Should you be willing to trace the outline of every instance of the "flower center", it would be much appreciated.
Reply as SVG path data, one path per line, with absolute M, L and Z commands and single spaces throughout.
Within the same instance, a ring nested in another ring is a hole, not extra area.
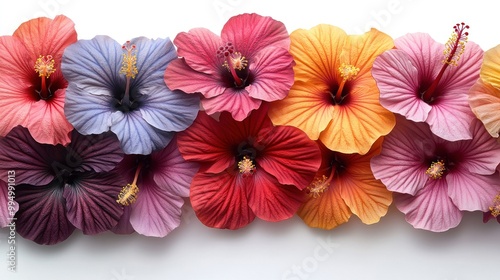
M 244 156 L 243 159 L 238 162 L 238 165 L 239 171 L 242 175 L 243 177 L 247 177 L 255 173 L 256 167 L 252 159 L 251 160 L 248 156 Z
M 493 217 L 496 217 L 500 215 L 500 195 L 496 195 L 493 201 L 493 205 L 489 207 L 490 212 Z
M 307 188 L 306 191 L 309 195 L 310 197 L 317 198 L 319 197 L 328 189 L 335 174 L 336 170 L 335 166 L 332 166 L 331 171 L 329 177 L 327 177 L 323 175 L 319 177 L 317 176 L 313 181 Z
M 51 55 L 44 56 L 40 55 L 36 61 L 34 67 L 35 72 L 38 74 L 41 79 L 41 87 L 39 91 L 37 91 L 41 99 L 46 100 L 53 96 L 47 85 L 47 79 L 49 79 L 51 74 L 53 74 L 56 70 L 55 65 L 55 61 Z
M 432 162 L 430 166 L 426 171 L 425 173 L 431 178 L 434 179 L 441 179 L 443 174 L 446 169 L 445 165 L 443 160 L 437 160 L 439 161 Z
M 128 206 L 136 202 L 138 193 L 139 193 L 139 189 L 137 185 L 137 180 L 140 173 L 141 167 L 142 169 L 142 164 L 139 164 L 136 170 L 134 177 L 133 182 L 124 186 L 118 195 L 118 199 L 115 201 L 119 204 L 123 206 Z
M 218 58 L 224 59 L 222 66 L 226 68 L 231 74 L 234 81 L 235 87 L 244 87 L 246 78 L 242 78 L 239 76 L 246 76 L 243 71 L 248 65 L 248 60 L 241 53 L 234 50 L 234 46 L 230 41 L 223 46 L 219 47 L 216 53 Z
M 465 45 L 468 39 L 469 32 L 464 31 L 470 28 L 464 23 L 454 25 L 454 30 L 452 34 L 446 44 L 443 52 L 444 60 L 442 61 L 443 65 L 440 71 L 437 76 L 427 90 L 423 91 L 421 95 L 421 99 L 427 103 L 430 103 L 435 100 L 436 96 L 436 89 L 445 71 L 448 66 L 457 66 L 459 60 L 465 49 Z
M 123 111 L 129 111 L 134 103 L 130 96 L 130 87 L 131 79 L 134 79 L 138 73 L 138 70 L 136 66 L 137 60 L 136 49 L 136 45 L 130 44 L 130 41 L 128 41 L 121 47 L 124 51 L 123 55 L 122 64 L 121 68 L 119 73 L 125 75 L 126 79 L 125 92 L 121 100 L 117 102 L 121 105 Z
M 352 65 L 348 64 L 342 63 L 338 70 L 339 71 L 342 78 L 342 80 L 339 86 L 335 95 L 334 97 L 332 93 L 331 94 L 335 104 L 340 104 L 346 96 L 343 93 L 344 85 L 345 87 L 346 82 L 353 80 L 357 75 L 358 74 L 360 69 Z

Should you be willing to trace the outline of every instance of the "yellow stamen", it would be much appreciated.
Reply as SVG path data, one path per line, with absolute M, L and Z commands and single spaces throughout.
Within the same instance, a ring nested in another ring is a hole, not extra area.
M 314 180 L 307 188 L 308 193 L 311 197 L 316 198 L 320 197 L 323 192 L 327 190 L 330 184 L 331 180 L 327 180 L 329 179 L 324 175 L 321 176 L 323 177 L 316 177 Z
M 255 171 L 256 168 L 253 162 L 249 157 L 245 156 L 244 156 L 242 160 L 238 162 L 238 164 L 239 172 L 244 175 L 242 176 L 247 176 L 252 175 Z
M 491 210 L 491 215 L 495 217 L 499 216 L 500 214 L 500 195 L 496 195 L 493 201 L 493 205 L 489 207 L 490 212 Z
M 128 206 L 136 202 L 138 193 L 139 193 L 139 189 L 137 185 L 137 182 L 140 171 L 142 167 L 141 163 L 137 168 L 135 173 L 133 182 L 124 186 L 118 195 L 118 199 L 115 201 L 120 204 L 124 206 Z
M 56 70 L 55 66 L 54 68 L 55 62 L 51 55 L 44 56 L 40 55 L 36 61 L 34 67 L 35 72 L 39 73 L 39 77 L 42 77 L 49 78 L 51 74 L 53 74 Z
M 434 179 L 441 179 L 444 171 L 446 170 L 446 168 L 443 160 L 438 160 L 440 161 L 432 162 L 430 166 L 426 171 L 425 173 L 431 178 Z
M 124 74 L 127 78 L 132 78 L 133 80 L 138 73 L 138 70 L 136 66 L 137 61 L 136 50 L 136 46 L 134 45 L 130 45 L 130 41 L 127 41 L 122 47 L 125 51 L 124 55 L 123 53 L 123 58 L 122 65 L 120 70 L 120 74 Z
M 342 94 L 344 87 L 346 82 L 349 81 L 353 80 L 357 75 L 359 73 L 360 69 L 352 65 L 348 64 L 342 63 L 340 67 L 338 69 L 343 80 L 340 84 L 336 94 L 334 98 L 336 103 L 340 103 L 341 102 L 343 97 Z

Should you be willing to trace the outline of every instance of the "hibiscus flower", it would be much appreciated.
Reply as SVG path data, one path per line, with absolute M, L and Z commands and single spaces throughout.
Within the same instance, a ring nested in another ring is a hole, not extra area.
M 299 29 L 290 34 L 291 42 L 291 47 L 290 51 L 296 62 L 295 70 L 295 81 L 287 98 L 272 103 L 269 111 L 270 117 L 274 124 L 295 126 L 305 131 L 311 139 L 318 140 L 331 150 L 343 153 L 354 153 L 363 154 L 367 153 L 372 145 L 380 136 L 389 134 L 395 123 L 394 114 L 382 107 L 379 102 L 379 92 L 370 72 L 375 57 L 385 51 L 393 47 L 393 41 L 389 36 L 374 29 L 362 35 L 348 35 L 342 30 L 333 26 L 322 24 L 307 30 Z
M 380 90 L 380 102 L 384 107 L 409 119 L 416 122 L 425 122 L 429 124 L 432 132 L 441 138 L 451 141 L 473 138 L 469 128 L 474 118 L 467 101 L 469 89 L 473 86 L 479 75 L 483 52 L 478 45 L 468 41 L 468 26 L 462 23 L 454 26 L 454 31 L 448 42 L 444 45 L 435 41 L 427 34 L 423 33 L 409 34 L 395 40 L 396 49 L 387 51 L 379 56 L 373 65 L 372 74 L 375 79 Z
M 314 180 L 305 190 L 308 195 L 307 200 L 298 211 L 298 215 L 302 218 L 307 225 L 324 229 L 331 229 L 348 221 L 353 213 L 360 218 L 364 224 L 376 224 L 387 212 L 389 206 L 392 202 L 392 195 L 380 181 L 375 179 L 370 168 L 370 161 L 372 157 L 380 153 L 382 139 L 378 139 L 373 145 L 369 152 L 365 155 L 353 154 L 344 154 L 332 151 L 320 144 L 322 155 L 322 165 Z
M 493 197 L 497 195 L 500 190 L 500 184 L 499 175 L 496 169 L 500 162 L 500 145 L 487 132 L 479 120 L 473 120 L 470 130 L 473 139 L 453 141 L 447 141 L 433 134 L 428 124 L 423 122 L 414 123 L 399 115 L 395 129 L 385 138 L 380 155 L 374 157 L 371 161 L 371 167 L 376 178 L 381 180 L 389 190 L 395 192 L 394 198 L 396 207 L 406 215 L 406 220 L 416 228 L 439 232 L 444 231 L 457 226 L 460 222 L 464 211 L 488 211 Z
M 0 141 L 0 171 L 6 173 L 14 169 L 16 183 L 15 200 L 19 204 L 19 208 L 15 216 L 16 220 L 16 230 L 21 236 L 40 244 L 55 244 L 63 241 L 71 235 L 75 228 L 81 229 L 84 234 L 96 234 L 110 229 L 116 225 L 123 211 L 122 207 L 115 200 L 124 183 L 118 173 L 111 171 L 123 157 L 118 141 L 113 134 L 82 136 L 74 130 L 71 134 L 71 142 L 68 146 L 41 144 L 35 141 L 24 127 L 18 126 Z
M 292 217 L 304 200 L 304 195 L 301 191 L 311 182 L 321 162 L 320 152 L 316 143 L 308 138 L 306 134 L 296 128 L 288 126 L 273 126 L 267 115 L 265 107 L 251 113 L 243 122 L 235 121 L 228 112 L 221 113 L 219 122 L 201 111 L 193 125 L 185 131 L 179 134 L 178 143 L 181 154 L 186 160 L 198 162 L 200 166 L 199 172 L 194 176 L 190 191 L 190 198 L 193 209 L 201 222 L 210 227 L 236 229 L 243 227 L 253 221 L 255 217 L 268 221 L 279 221 Z
M 4 136 L 18 125 L 26 127 L 37 142 L 49 144 L 67 144 L 70 140 L 69 134 L 73 128 L 66 118 L 63 111 L 65 92 L 67 84 L 60 69 L 63 52 L 66 47 L 77 41 L 77 35 L 72 20 L 62 15 L 53 19 L 43 18 L 38 18 L 22 23 L 12 36 L 4 36 L 0 37 L 0 86 L 0 136 Z
M 69 83 L 66 95 L 64 111 L 69 121 L 82 134 L 99 134 L 110 130 L 117 135 L 126 154 L 149 154 L 155 150 L 164 148 L 171 140 L 177 131 L 182 131 L 192 123 L 199 109 L 199 96 L 189 95 L 179 91 L 171 91 L 165 84 L 163 78 L 166 66 L 173 59 L 177 57 L 174 46 L 169 39 L 152 40 L 142 37 L 133 39 L 122 46 L 108 36 L 97 36 L 90 40 L 81 40 L 66 49 L 63 57 L 62 70 Z
M 165 73 L 165 82 L 171 89 L 177 89 L 190 93 L 200 92 L 203 96 L 201 103 L 208 115 L 224 111 L 230 112 L 233 118 L 240 121 L 247 117 L 252 110 L 259 108 L 263 101 L 269 102 L 282 99 L 286 96 L 293 82 L 293 57 L 288 53 L 290 41 L 286 28 L 284 24 L 269 17 L 265 17 L 255 14 L 242 14 L 230 18 L 224 26 L 219 36 L 204 28 L 196 28 L 186 32 L 179 33 L 173 41 L 177 47 L 180 58 L 169 64 Z
M 125 186 L 116 201 L 125 207 L 122 219 L 113 231 L 117 233 L 130 233 L 134 231 L 147 236 L 163 237 L 180 225 L 181 217 L 181 208 L 184 203 L 184 198 L 189 196 L 189 188 L 193 177 L 199 168 L 197 164 L 183 159 L 177 147 L 177 142 L 175 138 L 163 149 L 154 152 L 150 155 L 127 155 L 118 167 L 120 174 L 125 174 L 126 178 L 130 183 Z
M 482 121 L 490 135 L 497 138 L 499 137 L 500 129 L 500 78 L 500 45 L 485 52 L 480 72 L 480 77 L 471 89 L 469 93 L 469 104 L 474 114 Z

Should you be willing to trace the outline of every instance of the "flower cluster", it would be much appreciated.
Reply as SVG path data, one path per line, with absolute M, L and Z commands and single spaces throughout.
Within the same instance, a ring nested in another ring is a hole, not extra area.
M 354 213 L 364 224 L 378 223 L 393 202 L 413 227 L 438 232 L 457 227 L 464 211 L 482 211 L 484 221 L 500 216 L 500 46 L 484 52 L 477 44 L 468 41 L 468 25 L 461 23 L 454 26 L 450 39 L 443 45 L 424 33 L 408 34 L 395 39 L 375 28 L 361 35 L 350 35 L 334 25 L 320 24 L 308 30 L 299 29 L 289 33 L 282 22 L 256 14 L 240 14 L 229 19 L 218 35 L 205 28 L 196 28 L 177 34 L 174 39 L 132 38 L 122 44 L 105 35 L 99 35 L 89 40 L 78 40 L 72 20 L 61 15 L 53 19 L 38 18 L 22 23 L 12 36 L 0 36 L 0 107 L 0 194 L 0 227 L 15 218 L 19 235 L 40 244 L 54 244 L 64 241 L 77 229 L 90 235 L 109 231 L 119 234 L 137 233 L 147 236 L 164 237 L 181 224 L 182 206 L 188 200 L 200 222 L 209 227 L 234 230 L 247 226 L 256 218 L 270 222 L 279 222 L 297 215 L 310 227 L 332 229 L 348 221 Z M 8 174 L 16 174 L 15 198 L 8 187 Z

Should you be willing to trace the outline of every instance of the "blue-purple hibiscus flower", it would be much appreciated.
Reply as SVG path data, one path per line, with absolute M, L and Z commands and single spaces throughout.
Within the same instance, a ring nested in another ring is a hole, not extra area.
M 74 130 L 71 134 L 71 142 L 68 146 L 58 145 L 41 144 L 35 141 L 26 128 L 18 126 L 0 141 L 0 171 L 4 174 L 15 171 L 15 200 L 19 204 L 19 208 L 15 216 L 16 220 L 16 230 L 20 235 L 37 243 L 50 245 L 61 242 L 68 238 L 76 228 L 82 230 L 84 234 L 96 234 L 113 228 L 118 222 L 123 212 L 123 207 L 116 202 L 117 196 L 125 183 L 121 176 L 113 170 L 123 157 L 119 142 L 115 135 L 109 132 L 104 134 L 83 136 Z
M 189 95 L 181 91 L 172 91 L 165 85 L 164 75 L 167 65 L 178 56 L 169 38 L 152 40 L 143 37 L 135 38 L 121 46 L 118 42 L 107 36 L 97 36 L 90 40 L 81 40 L 66 48 L 62 60 L 62 71 L 69 84 L 66 94 L 64 111 L 69 122 L 82 134 L 99 134 L 110 130 L 117 135 L 125 154 L 149 154 L 153 151 L 163 148 L 170 142 L 176 132 L 184 130 L 193 123 L 199 109 L 199 96 Z

